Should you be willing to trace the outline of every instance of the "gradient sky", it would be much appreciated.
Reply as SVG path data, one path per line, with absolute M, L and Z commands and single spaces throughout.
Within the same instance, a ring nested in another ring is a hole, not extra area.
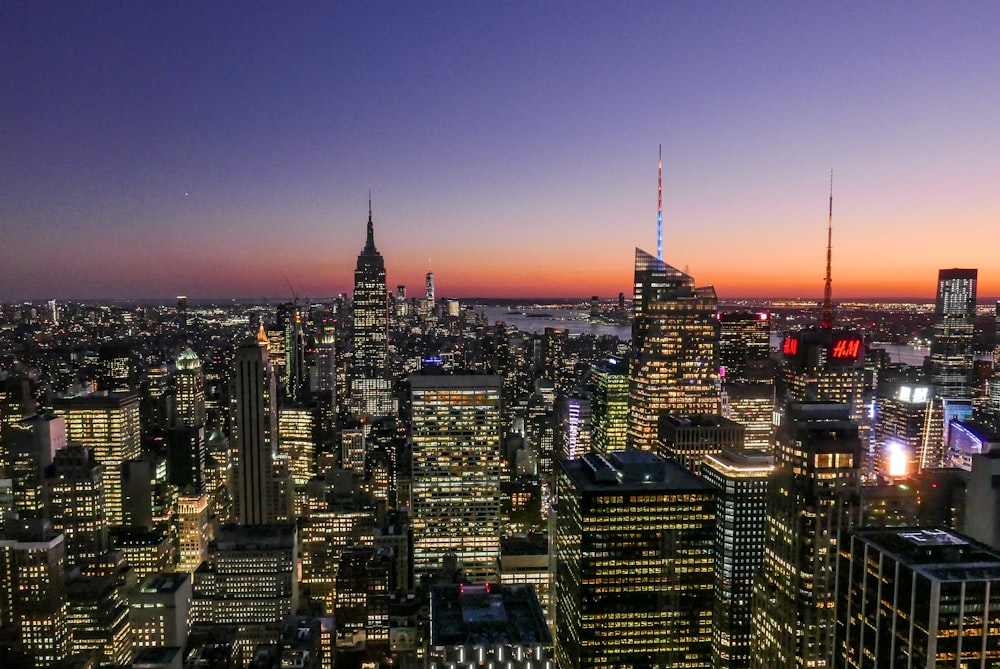
M 981 297 L 1000 295 L 1000 5 L 996 2 L 292 2 L 46 2 L 11 0 L 0 4 L 0 299 L 285 297 L 289 281 L 303 298 L 351 292 L 355 260 L 364 243 L 368 188 L 373 190 L 376 244 L 386 260 L 388 283 L 419 295 L 430 259 L 440 296 L 614 295 L 630 291 L 634 246 L 655 252 L 657 144 L 664 152 L 664 259 L 716 288 L 721 296 L 821 296 L 824 273 L 829 172 L 834 169 L 834 296 L 932 296 L 939 267 L 978 267 Z

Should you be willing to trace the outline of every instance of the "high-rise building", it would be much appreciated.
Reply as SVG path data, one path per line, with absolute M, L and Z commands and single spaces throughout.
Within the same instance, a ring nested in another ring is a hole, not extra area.
M 7 439 L 11 456 L 10 473 L 13 480 L 14 507 L 20 518 L 40 518 L 44 516 L 43 484 L 44 470 L 51 464 L 57 450 L 66 446 L 66 427 L 64 417 L 46 413 L 30 416 L 8 425 Z
M 11 630 L 15 636 L 11 656 L 13 666 L 46 667 L 55 665 L 66 657 L 69 647 L 69 636 L 67 626 L 67 601 L 65 585 L 65 555 L 63 535 L 54 531 L 48 521 L 42 518 L 23 521 L 8 520 L 0 537 L 0 628 Z
M 288 458 L 288 465 L 293 485 L 293 505 L 296 517 L 301 515 L 305 507 L 305 489 L 307 484 L 315 475 L 315 458 L 316 446 L 314 434 L 314 411 L 301 405 L 280 407 L 278 414 L 278 452 Z
M 722 415 L 745 426 L 745 446 L 749 448 L 770 449 L 775 407 L 775 387 L 772 377 L 772 382 L 755 382 L 747 383 L 723 381 L 723 404 Z
M 235 358 L 235 370 L 230 396 L 232 445 L 235 458 L 233 463 L 234 495 L 236 506 L 236 516 L 243 525 L 267 524 L 276 521 L 277 501 L 273 499 L 274 487 L 274 456 L 277 445 L 277 425 L 275 380 L 270 363 L 266 340 L 258 335 L 258 343 L 239 346 Z
M 176 361 L 176 393 L 174 426 L 203 427 L 206 422 L 205 391 L 205 380 L 201 362 L 196 353 L 188 347 L 178 357 Z
M 183 494 L 178 497 L 176 518 L 179 549 L 179 557 L 176 569 L 180 572 L 193 572 L 207 559 L 210 534 L 209 521 L 209 498 L 208 494 L 188 495 Z
M 568 343 L 568 332 L 561 328 L 546 327 L 541 340 L 542 360 L 541 370 L 542 376 L 552 381 L 557 391 L 568 392 L 573 380 L 566 367 L 566 362 Z
M 971 396 L 971 380 L 973 360 L 973 343 L 977 290 L 977 269 L 943 269 L 939 271 L 935 307 L 935 315 L 930 355 L 928 359 L 929 382 L 935 387 L 936 396 L 943 398 L 966 398 Z
M 136 376 L 135 365 L 131 350 L 127 346 L 121 345 L 107 344 L 100 347 L 98 351 L 98 367 L 97 390 L 113 393 L 127 393 L 136 390 Z
M 695 288 L 694 278 L 637 248 L 635 254 L 634 317 L 632 331 L 632 359 L 629 372 L 630 396 L 628 439 L 631 447 L 649 450 L 655 448 L 660 414 L 709 414 L 718 413 L 720 404 L 719 369 L 717 356 L 718 342 L 717 298 L 713 287 Z
M 140 456 L 140 441 L 139 395 L 129 393 L 91 393 L 91 394 L 56 397 L 53 403 L 54 410 L 65 417 L 67 440 L 92 449 L 96 460 L 102 467 L 108 525 L 126 525 L 123 464 Z
M 279 305 L 277 311 L 279 328 L 282 332 L 285 355 L 285 363 L 280 380 L 284 399 L 291 401 L 298 401 L 302 399 L 305 386 L 305 340 L 302 324 L 302 314 L 297 300 Z
M 129 605 L 126 591 L 132 584 L 115 574 L 86 574 L 74 569 L 68 576 L 66 587 L 68 608 L 67 625 L 70 641 L 69 656 L 94 654 L 99 665 L 126 666 L 132 661 L 132 637 L 129 616 Z
M 873 462 L 875 475 L 883 479 L 896 479 L 911 476 L 928 467 L 937 467 L 940 453 L 934 446 L 936 439 L 929 441 L 929 436 L 938 434 L 941 428 L 934 418 L 932 389 L 925 384 L 897 383 L 879 383 L 875 405 L 874 438 L 874 453 Z
M 724 382 L 744 382 L 764 380 L 768 376 L 766 368 L 768 364 L 770 351 L 770 314 L 766 312 L 739 312 L 721 314 L 719 318 L 720 328 L 719 363 Z
M 374 244 L 371 202 L 369 199 L 369 215 L 365 245 L 357 260 L 353 298 L 353 331 L 354 349 L 352 366 L 351 395 L 352 404 L 357 413 L 375 416 L 391 414 L 390 386 L 387 376 L 387 296 L 384 260 Z
M 410 376 L 411 393 L 412 517 L 415 574 L 425 576 L 438 570 L 445 555 L 454 553 L 469 582 L 495 581 L 499 549 L 501 515 L 500 484 L 502 460 L 500 445 L 500 378 L 489 375 L 458 374 L 452 375 L 416 374 Z
M 673 461 L 695 474 L 701 474 L 701 463 L 705 455 L 727 449 L 740 449 L 744 448 L 745 429 L 742 425 L 722 416 L 697 414 L 681 416 L 666 414 L 661 416 L 656 452 L 663 457 Z
M 714 600 L 712 623 L 712 656 L 714 669 L 748 669 L 750 665 L 752 581 L 763 559 L 768 481 L 774 469 L 774 457 L 762 450 L 740 449 L 706 455 L 702 461 L 702 476 L 717 488 L 715 557 Z
M 132 631 L 134 649 L 174 646 L 185 646 L 189 628 L 189 614 L 192 596 L 191 574 L 185 572 L 167 573 L 151 573 L 144 578 L 130 596 L 130 619 Z
M 591 401 L 588 397 L 577 394 L 565 395 L 560 394 L 556 399 L 555 408 L 555 416 L 557 431 L 555 435 L 554 451 L 557 457 L 572 459 L 580 457 L 591 450 L 592 433 L 591 428 L 591 418 L 592 414 Z
M 47 514 L 56 530 L 64 534 L 65 552 L 68 564 L 78 564 L 94 560 L 108 549 L 108 528 L 104 484 L 101 465 L 97 462 L 92 450 L 81 445 L 73 444 L 57 450 L 52 463 L 47 469 L 45 480 Z
M 385 548 L 370 546 L 355 546 L 346 549 L 341 553 L 336 576 L 336 603 L 338 643 L 344 645 L 363 646 L 389 642 L 389 605 L 390 581 L 393 573 L 391 552 Z
M 650 452 L 632 449 L 607 455 L 590 453 L 577 460 L 561 461 L 557 479 L 558 503 L 555 544 L 555 654 L 560 668 L 611 667 L 711 667 L 713 555 L 715 532 L 715 493 L 711 484 Z
M 846 536 L 838 558 L 835 637 L 832 667 L 839 669 L 880 669 L 887 667 L 937 668 L 942 667 L 994 667 L 1000 665 L 1000 571 L 1000 552 L 948 529 L 911 527 L 884 529 L 858 529 Z
M 850 407 L 842 404 L 824 403 L 790 403 L 776 434 L 775 454 L 776 468 L 769 487 L 763 564 L 754 585 L 751 666 L 760 669 L 775 668 L 827 667 L 832 651 L 835 561 L 840 531 L 849 529 L 857 502 L 862 452 L 857 426 L 850 418 Z
M 592 366 L 588 384 L 591 395 L 592 423 L 592 449 L 604 454 L 625 449 L 626 445 L 628 418 L 629 382 L 626 363 L 618 358 L 610 358 Z

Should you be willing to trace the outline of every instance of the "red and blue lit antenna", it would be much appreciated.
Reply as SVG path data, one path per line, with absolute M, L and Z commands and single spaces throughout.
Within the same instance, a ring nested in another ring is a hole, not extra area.
M 831 168 L 830 183 L 829 208 L 828 231 L 828 240 L 826 270 L 821 328 L 832 328 L 834 317 L 832 299 L 832 213 L 833 191 L 833 171 Z
M 658 173 L 658 201 L 657 224 L 657 259 L 662 261 L 662 174 L 662 144 L 659 144 L 659 150 Z

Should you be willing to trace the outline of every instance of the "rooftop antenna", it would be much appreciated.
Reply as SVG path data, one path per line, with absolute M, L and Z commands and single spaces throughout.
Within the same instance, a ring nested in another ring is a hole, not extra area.
M 824 296 L 823 303 L 821 328 L 832 328 L 834 316 L 832 298 L 832 214 L 833 192 L 833 171 L 831 168 L 830 181 L 829 210 L 828 227 L 828 240 L 826 264 L 826 274 L 824 288 Z
M 658 174 L 658 199 L 657 222 L 657 259 L 662 261 L 662 143 L 659 147 Z

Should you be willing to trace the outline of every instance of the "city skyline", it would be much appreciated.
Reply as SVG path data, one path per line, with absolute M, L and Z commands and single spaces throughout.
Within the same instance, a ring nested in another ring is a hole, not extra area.
M 307 296 L 350 293 L 352 268 L 364 239 L 366 197 L 373 190 L 374 222 L 390 288 L 402 284 L 418 296 L 430 261 L 441 297 L 613 296 L 631 291 L 633 248 L 655 249 L 657 145 L 663 144 L 664 260 L 716 288 L 719 297 L 822 297 L 829 170 L 834 169 L 833 293 L 835 301 L 851 297 L 933 297 L 939 268 L 978 268 L 980 300 L 1000 295 L 1000 271 L 993 248 L 998 210 L 989 176 L 1000 172 L 1000 130 L 992 119 L 1000 94 L 991 74 L 1000 64 L 1000 48 L 980 26 L 997 24 L 1000 6 L 972 2 L 954 6 L 919 5 L 763 6 L 636 3 L 625 12 L 610 4 L 351 6 L 316 5 L 294 12 L 271 5 L 72 6 L 22 2 L 0 7 L 0 52 L 8 66 L 0 83 L 0 245 L 7 250 L 0 300 L 238 298 Z

